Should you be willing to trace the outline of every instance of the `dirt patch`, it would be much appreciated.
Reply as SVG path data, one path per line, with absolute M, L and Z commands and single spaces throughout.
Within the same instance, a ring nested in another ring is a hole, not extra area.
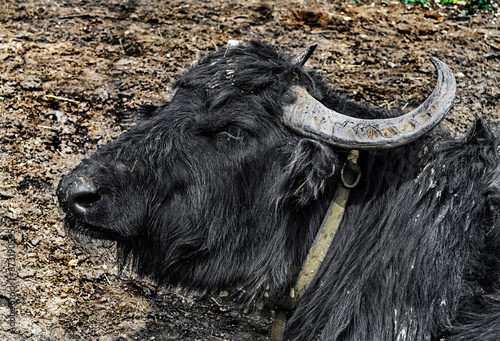
M 371 4 L 318 1 L 306 5 L 300 1 L 276 1 L 265 3 L 246 1 L 178 1 L 152 4 L 148 1 L 70 1 L 36 0 L 29 2 L 3 2 L 0 11 L 0 213 L 3 220 L 0 232 L 0 340 L 269 340 L 271 312 L 245 312 L 226 291 L 216 296 L 200 293 L 187 293 L 174 288 L 159 287 L 126 273 L 118 275 L 113 263 L 112 246 L 89 253 L 77 249 L 65 233 L 54 191 L 60 178 L 94 149 L 118 135 L 134 123 L 134 114 L 142 104 L 162 102 L 170 97 L 169 84 L 198 57 L 225 45 L 230 40 L 263 40 L 294 54 L 314 41 L 320 45 L 308 64 L 331 78 L 334 86 L 358 100 L 384 107 L 415 108 L 434 88 L 433 69 L 427 57 L 441 58 L 456 74 L 458 86 L 457 101 L 444 124 L 457 133 L 464 132 L 476 116 L 499 120 L 500 40 L 498 5 L 469 16 L 463 7 L 403 5 L 396 1 L 384 1 Z M 12 282 L 17 296 L 14 331 L 10 327 L 9 320 Z M 10 264 L 15 261 L 15 280 L 11 279 Z M 8 251 L 10 244 L 14 246 L 15 260 Z

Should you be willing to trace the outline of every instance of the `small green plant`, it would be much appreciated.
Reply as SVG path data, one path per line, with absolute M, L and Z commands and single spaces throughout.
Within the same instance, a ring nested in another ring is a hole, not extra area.
M 430 5 L 430 2 L 425 0 L 404 0 L 400 1 L 404 4 L 415 3 L 417 3 L 415 2 L 420 3 L 426 5 Z
M 492 6 L 491 3 L 492 0 L 468 0 L 467 3 L 467 9 L 470 10 L 476 10 L 479 8 L 489 8 Z M 404 4 L 415 3 L 419 3 L 427 5 L 430 5 L 430 2 L 425 0 L 402 0 L 400 1 Z M 455 0 L 440 0 L 440 2 L 447 5 L 451 5 L 455 3 L 457 1 Z
M 491 0 L 471 0 L 467 1 L 467 7 L 470 9 L 486 8 L 490 8 L 492 7 Z

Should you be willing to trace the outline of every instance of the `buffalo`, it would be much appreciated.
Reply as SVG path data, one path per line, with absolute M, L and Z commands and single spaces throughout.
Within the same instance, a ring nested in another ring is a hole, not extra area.
M 286 340 L 500 340 L 500 178 L 498 133 L 493 123 L 478 118 L 467 135 L 457 140 L 439 123 L 450 109 L 455 95 L 455 81 L 450 69 L 438 59 L 431 59 L 438 73 L 435 90 L 417 109 L 405 114 L 398 110 L 389 111 L 356 102 L 337 92 L 321 74 L 303 67 L 314 46 L 293 57 L 267 44 L 254 41 L 225 47 L 202 58 L 172 84 L 175 93 L 169 102 L 144 107 L 135 126 L 93 153 L 60 181 L 57 192 L 68 229 L 78 235 L 116 242 L 120 266 L 129 265 L 140 275 L 165 283 L 214 292 L 228 288 L 241 288 L 243 302 L 250 307 L 259 302 L 273 310 L 291 291 L 334 195 L 350 150 L 358 150 L 359 183 L 351 191 L 340 225 L 317 271 L 299 301 L 287 312 L 288 320 L 278 336 Z

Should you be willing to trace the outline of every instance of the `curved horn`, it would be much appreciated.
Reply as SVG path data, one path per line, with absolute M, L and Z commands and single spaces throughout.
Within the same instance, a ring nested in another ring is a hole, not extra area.
M 434 57 L 430 59 L 437 71 L 437 83 L 431 95 L 416 109 L 404 115 L 398 117 L 382 119 L 361 119 L 348 116 L 327 108 L 309 94 L 305 88 L 297 86 L 293 87 L 298 99 L 292 104 L 284 108 L 284 123 L 297 132 L 325 141 L 339 147 L 355 149 L 375 149 L 390 148 L 406 144 L 413 141 L 427 133 L 440 122 L 451 108 L 456 94 L 456 82 L 452 71 L 442 62 Z
M 291 63 L 298 66 L 302 67 L 307 61 L 315 50 L 319 44 L 315 43 L 309 46 L 302 51 L 291 60 Z

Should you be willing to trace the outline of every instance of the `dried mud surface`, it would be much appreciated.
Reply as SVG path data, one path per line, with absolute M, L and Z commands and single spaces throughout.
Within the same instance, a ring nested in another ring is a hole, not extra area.
M 269 340 L 272 312 L 244 312 L 227 292 L 215 296 L 156 286 L 129 273 L 118 274 L 113 264 L 112 247 L 97 249 L 90 253 L 79 249 L 66 235 L 55 197 L 55 189 L 60 178 L 88 154 L 125 130 L 133 123 L 134 113 L 142 104 L 159 103 L 170 97 L 169 83 L 199 57 L 224 45 L 230 40 L 256 39 L 272 43 L 291 53 L 295 53 L 314 41 L 320 45 L 309 64 L 331 78 L 334 85 L 356 99 L 384 107 L 414 108 L 431 92 L 434 85 L 433 70 L 427 57 L 438 57 L 450 66 L 457 76 L 458 92 L 454 108 L 444 123 L 458 134 L 463 133 L 475 117 L 483 116 L 493 120 L 499 120 L 500 39 L 498 6 L 478 11 L 474 16 L 465 15 L 463 7 L 403 5 L 396 1 L 357 4 L 351 1 L 313 1 L 276 1 L 265 3 L 249 1 L 178 1 L 153 3 L 149 1 L 102 1 L 36 0 L 28 2 L 0 1 L 0 218 L 0 340 Z M 15 329 L 8 322 L 8 300 L 15 301 Z M 15 272 L 9 271 L 7 264 L 14 259 L 7 251 L 9 244 L 15 247 Z M 15 286 L 15 298 L 10 290 L 12 282 Z

